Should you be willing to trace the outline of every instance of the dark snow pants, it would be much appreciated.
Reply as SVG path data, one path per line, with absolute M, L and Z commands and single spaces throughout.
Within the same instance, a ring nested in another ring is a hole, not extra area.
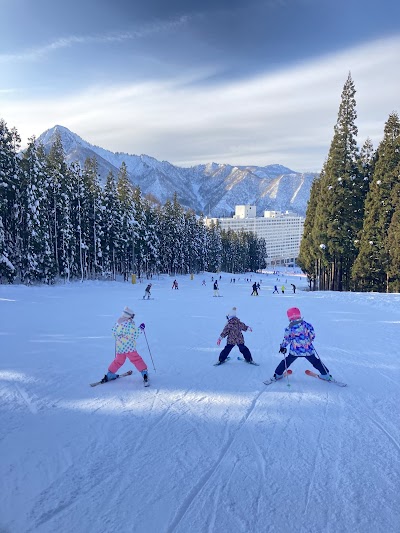
M 236 345 L 232 344 L 227 344 L 221 352 L 219 356 L 219 361 L 225 361 L 227 358 L 229 354 L 234 347 Z M 240 351 L 246 360 L 247 361 L 251 361 L 252 357 L 249 349 L 243 344 L 239 344 L 237 345 Z
M 280 362 L 275 371 L 275 374 L 282 375 L 286 368 L 289 368 L 292 363 L 299 357 L 303 358 L 303 356 L 297 356 L 290 354 L 286 358 L 286 367 L 285 364 L 285 358 Z M 321 360 L 313 354 L 312 355 L 304 357 L 308 361 L 323 375 L 329 373 L 328 368 L 322 364 Z

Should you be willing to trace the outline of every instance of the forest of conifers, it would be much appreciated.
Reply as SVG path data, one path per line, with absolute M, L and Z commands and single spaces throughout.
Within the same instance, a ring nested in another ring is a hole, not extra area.
M 264 240 L 251 233 L 222 232 L 218 226 L 205 227 L 204 218 L 184 209 L 178 202 L 176 196 L 160 206 L 155 199 L 143 197 L 138 187 L 134 187 L 129 179 L 126 165 L 122 164 L 117 177 L 110 172 L 103 188 L 99 182 L 97 160 L 87 159 L 82 169 L 77 163 L 67 164 L 59 135 L 46 155 L 43 147 L 32 136 L 25 151 L 20 151 L 20 137 L 15 128 L 9 129 L 4 120 L 0 120 L 0 282 L 17 283 L 52 283 L 59 279 L 129 279 L 131 274 L 149 277 L 157 273 L 181 274 L 211 271 L 241 272 L 263 268 L 266 263 L 266 248 Z
M 371 140 L 367 139 L 360 150 L 357 145 L 358 130 L 355 123 L 357 117 L 354 82 L 349 74 L 343 89 L 338 117 L 328 155 L 319 177 L 313 183 L 307 210 L 298 264 L 308 276 L 311 289 L 319 290 L 396 292 L 400 291 L 400 122 L 396 111 L 390 114 L 384 128 L 383 139 L 374 151 Z

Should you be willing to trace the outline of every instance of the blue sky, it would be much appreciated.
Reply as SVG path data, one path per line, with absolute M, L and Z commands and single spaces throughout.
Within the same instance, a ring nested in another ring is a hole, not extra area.
M 0 115 L 10 127 L 16 126 L 25 145 L 29 136 L 38 135 L 57 124 L 67 127 L 89 142 L 110 150 L 149 155 L 182 166 L 209 162 L 264 165 L 278 163 L 300 171 L 319 171 L 327 155 L 340 102 L 341 92 L 349 71 L 355 81 L 360 145 L 370 136 L 376 148 L 382 137 L 385 122 L 392 111 L 400 111 L 400 3 L 394 0 L 378 2 L 351 0 L 204 0 L 198 3 L 181 0 L 86 1 L 52 2 L 48 0 L 0 0 L 1 23 L 0 42 Z

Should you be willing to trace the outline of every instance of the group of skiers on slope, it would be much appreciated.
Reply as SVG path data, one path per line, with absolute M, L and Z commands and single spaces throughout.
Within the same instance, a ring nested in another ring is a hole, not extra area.
M 254 282 L 252 286 L 252 291 L 251 296 L 258 296 L 258 290 L 260 290 L 260 283 L 258 283 Z
M 278 285 L 274 285 L 274 289 L 273 294 L 275 293 L 279 294 L 279 292 L 277 286 Z M 282 294 L 284 294 L 286 289 L 284 284 L 283 286 L 282 284 L 281 290 Z M 296 291 L 296 285 L 292 284 L 291 284 L 293 291 L 294 295 Z
M 315 337 L 313 326 L 302 318 L 299 308 L 293 307 L 286 312 L 290 323 L 285 330 L 283 340 L 278 351 L 285 356 L 275 369 L 274 376 L 275 381 L 283 378 L 285 372 L 298 357 L 305 357 L 320 373 L 320 378 L 326 380 L 332 379 L 327 368 L 317 355 L 312 343 Z M 139 327 L 135 326 L 134 318 L 135 314 L 129 307 L 125 307 L 122 314 L 112 329 L 116 342 L 115 357 L 101 382 L 106 382 L 118 378 L 117 372 L 128 358 L 142 375 L 144 382 L 148 383 L 149 377 L 147 365 L 136 350 L 136 340 L 145 329 L 145 324 L 141 323 Z M 226 345 L 219 354 L 218 364 L 223 364 L 236 344 L 248 364 L 254 364 L 251 353 L 244 341 L 243 330 L 252 332 L 252 328 L 248 326 L 237 318 L 236 313 L 237 309 L 234 307 L 227 315 L 227 323 L 223 329 L 217 341 L 218 347 L 224 337 L 228 339 Z M 287 355 L 287 346 L 289 346 L 289 354 Z
M 287 314 L 289 321 L 289 325 L 285 329 L 283 341 L 280 345 L 279 352 L 285 355 L 274 371 L 274 379 L 278 380 L 283 378 L 285 372 L 298 357 L 305 357 L 320 373 L 320 378 L 327 380 L 331 379 L 328 368 L 325 366 L 317 355 L 312 343 L 315 338 L 314 326 L 302 319 L 300 310 L 295 307 L 288 309 Z M 242 331 L 253 331 L 251 328 L 239 320 L 236 316 L 236 308 L 234 307 L 227 316 L 228 321 L 217 341 L 217 345 L 220 345 L 222 338 L 227 337 L 227 343 L 225 347 L 221 352 L 219 356 L 219 364 L 224 363 L 234 346 L 237 345 L 247 363 L 254 363 L 249 349 L 245 346 Z M 289 353 L 286 357 L 287 349 L 289 345 Z

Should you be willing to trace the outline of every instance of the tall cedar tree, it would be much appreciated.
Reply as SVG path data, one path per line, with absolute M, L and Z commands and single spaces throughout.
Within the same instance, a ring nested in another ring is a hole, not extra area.
M 110 279 L 116 280 L 117 268 L 117 260 L 119 248 L 118 245 L 118 240 L 120 233 L 120 227 L 121 223 L 119 215 L 120 213 L 119 202 L 117 192 L 117 188 L 114 175 L 111 170 L 106 178 L 106 182 L 103 193 L 103 241 L 102 245 L 103 253 L 104 274 Z
M 357 289 L 368 291 L 389 291 L 390 259 L 388 241 L 388 231 L 394 212 L 394 202 L 395 198 L 392 194 L 399 181 L 398 168 L 400 161 L 400 123 L 397 113 L 391 113 L 385 125 L 384 137 L 377 150 L 376 162 L 370 188 L 365 204 L 365 214 L 360 243 L 359 253 L 353 267 L 352 276 Z
M 21 258 L 18 252 L 19 248 L 17 241 L 19 236 L 18 223 L 18 218 L 19 212 L 18 201 L 20 193 L 20 186 L 18 172 L 18 161 L 17 154 L 20 144 L 20 138 L 17 132 L 14 128 L 10 130 L 4 120 L 0 119 L 0 124 L 0 280 L 3 276 L 11 283 L 17 274 L 18 266 Z
M 21 167 L 21 181 L 23 185 L 22 194 L 23 204 L 23 224 L 22 231 L 24 252 L 21 264 L 21 280 L 27 284 L 38 282 L 50 283 L 54 278 L 55 273 L 51 245 L 51 239 L 48 212 L 48 200 L 47 193 L 48 187 L 47 178 L 45 173 L 46 161 L 43 145 L 37 145 L 35 137 L 31 137 L 20 163 Z
M 319 289 L 342 290 L 349 290 L 351 269 L 357 254 L 356 243 L 357 236 L 362 226 L 362 213 L 363 197 L 365 193 L 364 184 L 359 172 L 356 138 L 358 132 L 355 122 L 357 116 L 356 112 L 355 89 L 350 73 L 342 92 L 337 122 L 334 129 L 334 135 L 326 162 L 323 169 L 320 186 L 320 193 L 316 210 L 313 237 L 320 247 L 320 256 L 322 268 L 318 273 Z
M 129 178 L 126 164 L 123 161 L 119 171 L 117 183 L 117 192 L 119 204 L 120 233 L 118 237 L 119 257 L 119 271 L 123 273 L 125 282 L 128 278 L 129 272 L 133 272 L 134 268 L 133 263 L 133 243 L 136 238 L 136 225 L 134 207 L 134 190 Z
M 387 241 L 389 257 L 389 281 L 388 290 L 391 292 L 400 292 L 400 279 L 399 275 L 400 271 L 400 163 L 395 170 L 395 175 L 397 175 L 397 183 L 393 190 L 392 197 L 392 203 L 394 211 L 388 232 L 388 237 Z
M 300 246 L 299 257 L 298 255 L 297 262 L 300 267 L 307 275 L 311 291 L 315 289 L 315 284 L 317 276 L 320 256 L 318 245 L 314 242 L 313 235 L 313 230 L 316 210 L 320 193 L 321 175 L 319 178 L 315 179 L 312 185 L 304 224 L 303 235 Z

